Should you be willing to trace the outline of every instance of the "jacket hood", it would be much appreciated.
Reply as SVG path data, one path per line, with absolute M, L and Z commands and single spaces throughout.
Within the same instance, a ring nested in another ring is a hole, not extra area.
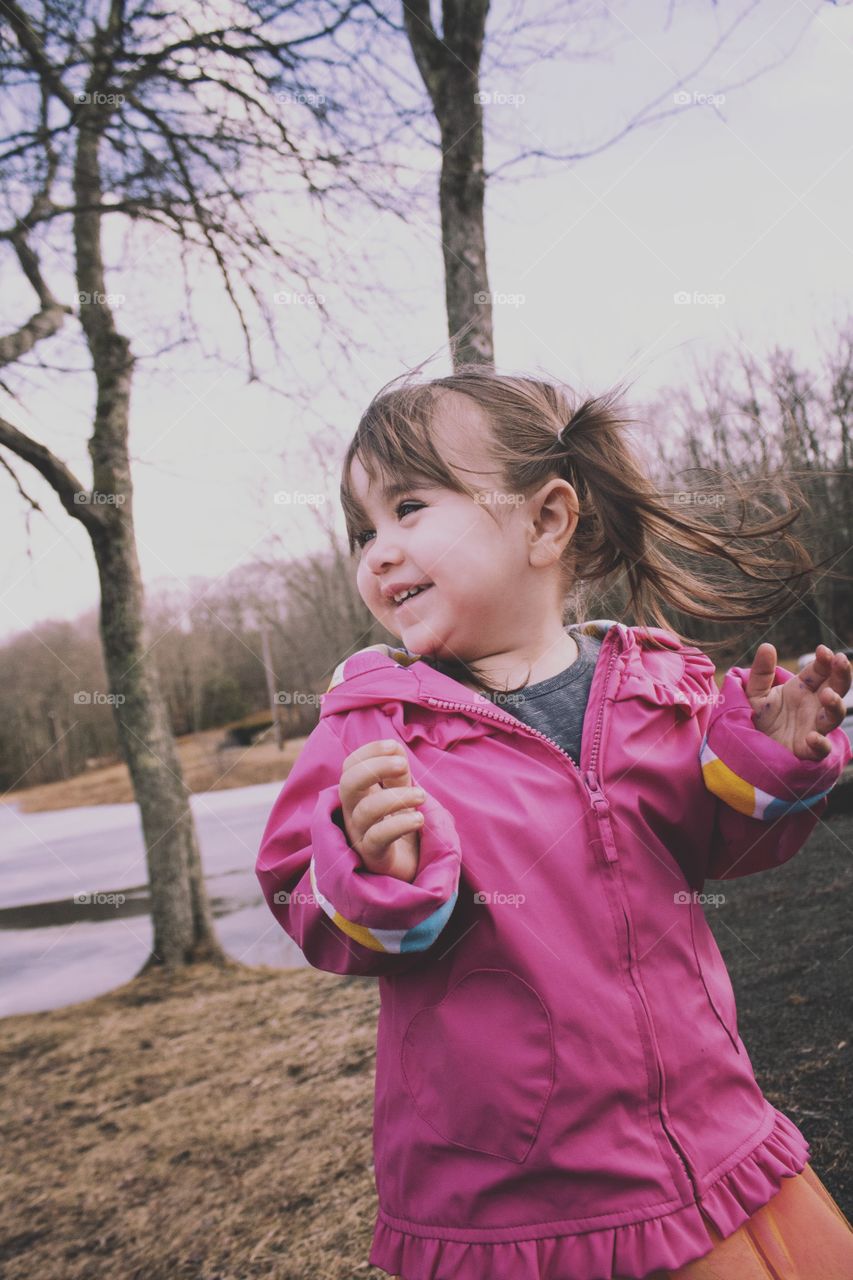
M 577 629 L 602 641 L 602 651 L 612 644 L 620 666 L 620 696 L 638 696 L 658 705 L 682 707 L 685 715 L 694 715 L 708 701 L 708 681 L 714 670 L 714 663 L 697 648 L 684 645 L 672 632 L 651 626 L 642 631 L 611 619 L 593 619 L 577 624 Z M 321 717 L 393 700 L 420 703 L 431 697 L 469 704 L 474 716 L 479 705 L 495 711 L 490 699 L 471 690 L 435 668 L 426 659 L 404 647 L 380 643 L 363 648 L 339 662 L 326 691 L 321 697 Z M 645 634 L 657 641 L 658 648 L 645 644 Z

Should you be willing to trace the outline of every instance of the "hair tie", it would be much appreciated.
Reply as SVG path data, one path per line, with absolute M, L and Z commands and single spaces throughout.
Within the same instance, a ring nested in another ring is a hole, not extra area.
M 557 439 L 563 447 L 568 447 L 568 442 L 566 438 L 566 435 L 572 424 L 573 418 L 563 425 L 558 433 Z

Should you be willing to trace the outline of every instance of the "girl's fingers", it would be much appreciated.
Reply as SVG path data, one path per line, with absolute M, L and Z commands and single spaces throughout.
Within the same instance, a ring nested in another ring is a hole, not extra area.
M 776 666 L 776 649 L 770 642 L 765 642 L 759 645 L 750 668 L 745 691 L 748 698 L 765 697 L 772 687 Z
M 366 796 L 357 804 L 352 812 L 353 825 L 363 832 L 384 820 L 387 816 L 396 814 L 401 810 L 411 810 L 424 801 L 426 795 L 421 789 L 413 787 L 396 787 L 378 791 Z
M 821 691 L 820 697 L 823 704 L 818 715 L 830 729 L 837 727 L 845 719 L 846 708 L 841 695 L 828 687 Z
M 419 813 L 409 810 L 388 815 L 373 825 L 367 830 L 359 843 L 357 850 L 364 860 L 372 864 L 372 869 L 377 869 L 376 864 L 380 864 L 386 854 L 390 856 L 393 844 L 401 836 L 420 829 L 424 823 Z
M 399 753 L 386 755 L 372 755 L 348 766 L 345 760 L 339 790 L 342 803 L 352 811 L 362 798 L 367 796 L 374 785 L 384 783 L 392 788 L 409 778 L 409 768 L 407 759 Z
M 814 729 L 806 735 L 806 743 L 811 749 L 817 753 L 816 758 L 823 758 L 831 752 L 832 747 L 827 738 Z
M 849 689 L 851 684 L 851 663 L 844 653 L 839 652 L 832 656 L 831 669 L 829 674 L 828 687 L 843 697 Z
M 814 657 L 811 662 L 806 665 L 799 674 L 799 679 L 811 692 L 817 692 L 829 673 L 829 669 L 827 661 L 827 646 L 818 644 Z

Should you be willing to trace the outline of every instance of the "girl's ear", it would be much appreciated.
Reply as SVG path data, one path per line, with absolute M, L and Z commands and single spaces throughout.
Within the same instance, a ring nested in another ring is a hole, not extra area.
M 574 534 L 578 521 L 579 505 L 577 493 L 571 484 L 561 478 L 552 478 L 542 485 L 530 499 L 528 523 L 531 564 L 540 565 L 552 563 L 559 559 Z

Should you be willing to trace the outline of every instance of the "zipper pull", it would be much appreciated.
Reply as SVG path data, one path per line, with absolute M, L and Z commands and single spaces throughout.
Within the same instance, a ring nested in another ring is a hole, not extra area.
M 588 788 L 591 794 L 592 802 L 601 813 L 609 809 L 609 802 L 604 794 L 601 790 L 597 777 L 593 770 L 587 770 L 585 776 Z
M 600 820 L 600 828 L 604 853 L 608 862 L 613 863 L 618 862 L 618 853 L 616 849 L 611 828 L 607 816 L 610 806 L 607 798 L 602 791 L 597 776 L 593 770 L 587 770 L 585 776 L 592 803 Z

